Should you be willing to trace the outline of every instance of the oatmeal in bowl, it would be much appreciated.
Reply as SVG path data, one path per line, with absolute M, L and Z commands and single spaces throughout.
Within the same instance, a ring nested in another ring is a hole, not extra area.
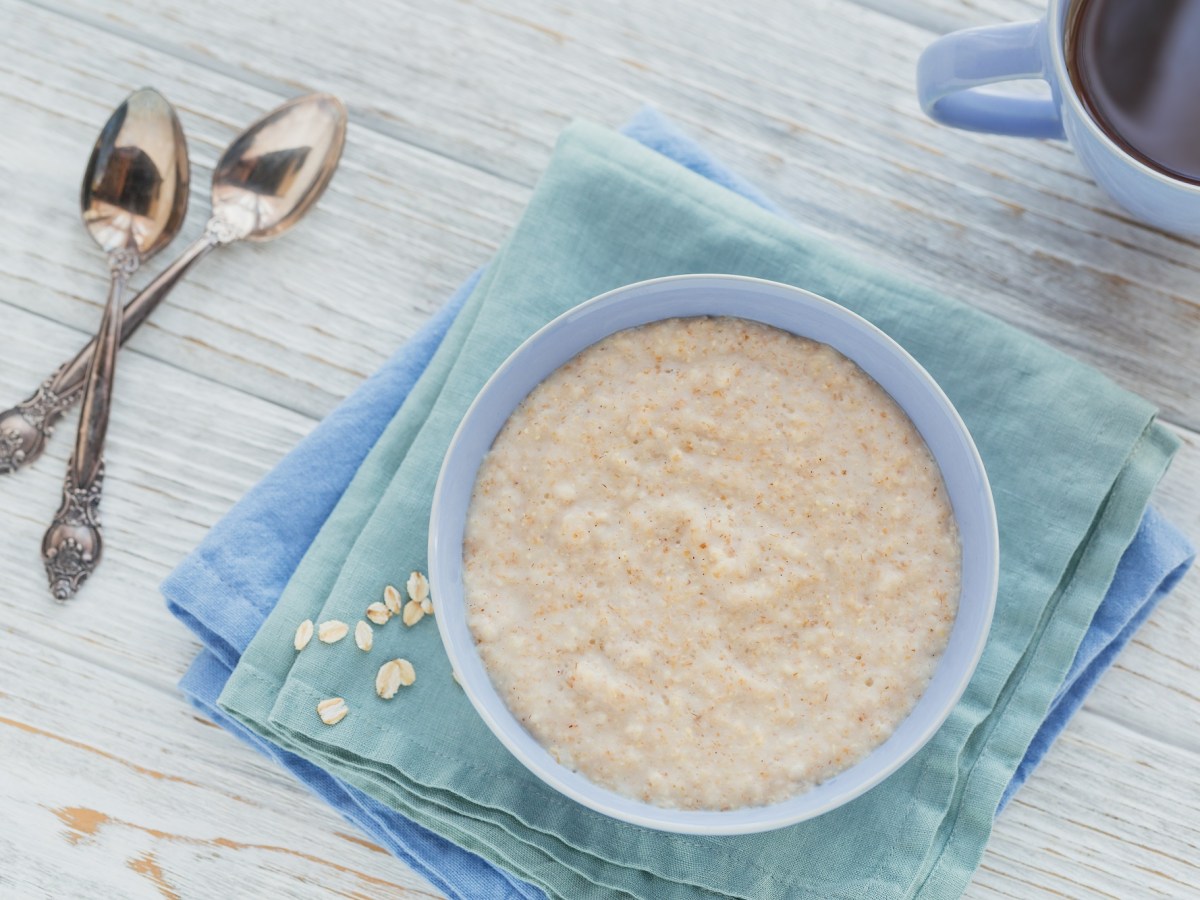
M 443 640 L 461 683 L 493 732 L 534 773 L 567 795 L 617 818 L 670 830 L 717 834 L 762 830 L 814 816 L 855 796 L 895 769 L 927 740 L 957 700 L 983 647 L 994 599 L 997 557 L 994 513 L 983 468 L 962 422 L 928 375 L 884 334 L 832 302 L 783 285 L 729 276 L 686 276 L 633 285 L 585 303 L 528 340 L 484 387 L 451 444 L 435 496 L 429 555 Z

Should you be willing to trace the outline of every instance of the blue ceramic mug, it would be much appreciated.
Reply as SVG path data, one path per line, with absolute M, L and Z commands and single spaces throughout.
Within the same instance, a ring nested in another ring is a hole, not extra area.
M 1067 139 L 1099 185 L 1129 212 L 1148 223 L 1173 231 L 1200 234 L 1200 185 L 1173 178 L 1132 157 L 1101 129 L 1080 99 L 1068 72 L 1065 49 L 1068 25 L 1079 0 L 1051 0 L 1045 17 L 1037 21 L 963 30 L 939 38 L 924 51 L 918 63 L 918 94 L 923 110 L 936 121 L 959 128 L 1014 136 Z M 981 86 L 1021 79 L 1041 79 L 1049 84 L 1050 97 L 1006 93 Z

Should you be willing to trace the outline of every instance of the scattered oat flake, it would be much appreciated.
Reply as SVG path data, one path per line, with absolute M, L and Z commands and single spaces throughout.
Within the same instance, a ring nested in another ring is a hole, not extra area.
M 320 641 L 331 644 L 341 640 L 348 634 L 349 628 L 347 624 L 339 620 L 329 620 L 319 625 L 317 631 L 318 637 Z
M 305 619 L 297 628 L 294 640 L 294 647 L 296 651 L 301 651 L 309 644 L 314 632 L 314 626 L 311 619 Z
M 317 704 L 317 712 L 322 721 L 328 725 L 334 725 L 341 721 L 348 713 L 348 707 L 344 699 L 339 697 L 335 697 L 324 700 Z
M 412 664 L 407 660 L 402 658 L 398 658 L 392 662 L 398 667 L 400 675 L 400 684 L 403 686 L 410 686 L 415 682 L 416 678 L 415 670 Z
M 387 606 L 379 602 L 374 602 L 367 607 L 366 614 L 367 618 L 372 622 L 378 625 L 386 624 L 392 614 Z
M 421 608 L 424 614 L 429 615 L 434 615 L 434 609 L 431 598 L 427 597 L 421 601 Z
M 375 683 L 376 692 L 381 699 L 390 700 L 395 694 L 401 685 L 401 672 L 396 660 L 385 662 L 378 670 Z
M 416 600 L 411 600 L 404 606 L 403 613 L 403 621 L 405 625 L 410 627 L 416 624 L 425 614 L 420 602 Z
M 410 599 L 419 603 L 426 599 L 429 595 L 429 583 L 425 575 L 418 571 L 413 571 L 410 576 L 407 582 L 407 589 Z
M 384 601 L 388 610 L 393 614 L 399 615 L 402 610 L 402 599 L 398 590 L 393 586 L 389 584 L 384 588 Z
M 368 652 L 372 649 L 373 643 L 373 633 L 369 624 L 363 620 L 359 620 L 356 624 L 355 629 L 355 641 L 360 650 Z

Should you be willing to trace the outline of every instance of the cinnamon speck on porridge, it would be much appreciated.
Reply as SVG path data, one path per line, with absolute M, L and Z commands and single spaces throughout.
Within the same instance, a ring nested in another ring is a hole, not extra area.
M 464 593 L 470 627 L 489 675 L 513 714 L 556 759 L 599 785 L 661 807 L 722 810 L 768 804 L 799 794 L 859 761 L 891 734 L 922 694 L 948 641 L 958 606 L 960 559 L 958 530 L 937 465 L 912 422 L 873 379 L 834 349 L 765 325 L 731 317 L 670 319 L 616 333 L 582 352 L 535 388 L 506 422 L 478 471 L 464 538 Z

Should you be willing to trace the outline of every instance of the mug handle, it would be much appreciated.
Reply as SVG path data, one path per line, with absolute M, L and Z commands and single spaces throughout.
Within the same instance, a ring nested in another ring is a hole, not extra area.
M 1025 96 L 977 89 L 982 85 L 1021 79 L 1046 79 L 1043 51 L 1045 22 L 1039 20 L 1028 22 L 961 30 L 936 39 L 922 54 L 917 65 L 918 96 L 924 112 L 937 122 L 963 129 L 1014 136 L 1064 139 L 1062 120 L 1053 98 Z

